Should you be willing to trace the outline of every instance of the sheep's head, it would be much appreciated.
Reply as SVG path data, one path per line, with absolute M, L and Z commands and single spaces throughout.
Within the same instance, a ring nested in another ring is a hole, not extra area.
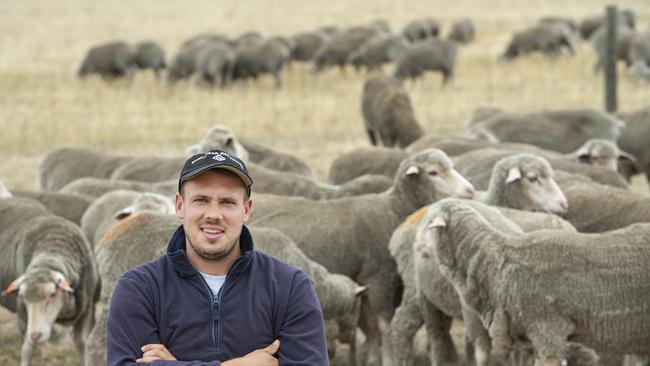
M 23 275 L 13 281 L 3 293 L 3 296 L 9 296 L 18 295 L 25 305 L 27 312 L 27 327 L 26 336 L 29 342 L 33 344 L 40 344 L 46 342 L 50 337 L 52 326 L 55 321 L 64 308 L 66 304 L 74 304 L 72 297 L 73 291 L 63 274 L 57 271 L 45 270 L 36 270 Z
M 591 139 L 587 141 L 575 152 L 573 154 L 579 162 L 602 167 L 615 171 L 618 169 L 618 158 L 622 155 L 615 143 L 604 139 Z
M 234 155 L 247 163 L 249 159 L 248 151 L 240 144 L 232 130 L 222 125 L 218 124 L 213 126 L 206 136 L 197 144 L 188 147 L 187 152 L 192 155 L 218 149 Z
M 172 215 L 175 214 L 175 209 L 174 202 L 171 198 L 156 193 L 146 192 L 141 194 L 135 199 L 131 205 L 120 210 L 115 215 L 115 219 L 121 220 L 137 212 L 146 211 Z
M 398 170 L 396 179 L 405 179 L 415 195 L 418 192 L 424 192 L 429 194 L 423 205 L 444 197 L 473 198 L 475 192 L 474 188 L 470 182 L 454 169 L 453 164 L 449 158 L 442 150 L 436 149 L 428 149 L 415 154 L 405 159 L 401 164 Z
M 504 200 L 504 202 L 492 202 L 497 205 L 504 205 L 508 207 L 530 211 L 540 211 L 558 214 L 565 214 L 568 209 L 568 202 L 554 178 L 555 174 L 548 161 L 540 157 L 528 154 L 518 154 L 501 159 L 495 164 L 490 184 L 490 190 L 500 187 L 497 199 Z

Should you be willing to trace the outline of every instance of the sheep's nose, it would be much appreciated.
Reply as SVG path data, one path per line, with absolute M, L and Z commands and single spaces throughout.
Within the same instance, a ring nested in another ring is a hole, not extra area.
M 30 334 L 30 337 L 32 341 L 34 344 L 38 343 L 38 342 L 42 337 L 42 333 L 40 332 L 34 332 Z
M 569 205 L 568 201 L 564 200 L 563 199 L 560 203 L 560 207 L 565 211 L 568 211 Z
M 472 188 L 465 188 L 465 194 L 468 196 L 466 197 L 470 199 L 474 198 L 475 192 L 476 191 Z

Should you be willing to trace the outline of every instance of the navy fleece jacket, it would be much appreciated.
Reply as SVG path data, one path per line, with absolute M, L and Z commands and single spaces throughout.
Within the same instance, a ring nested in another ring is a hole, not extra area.
M 312 285 L 305 273 L 253 248 L 253 241 L 247 228 L 243 226 L 240 241 L 242 256 L 233 264 L 219 293 L 213 294 L 202 277 L 190 264 L 185 254 L 185 236 L 182 226 L 176 230 L 169 243 L 166 255 L 158 259 L 129 270 L 117 283 L 111 300 L 107 322 L 107 361 L 110 366 L 136 365 L 135 360 L 142 356 L 141 346 L 153 343 L 163 344 L 179 361 L 156 360 L 150 364 L 156 366 L 168 365 L 217 366 L 223 361 L 243 356 L 255 350 L 268 346 L 276 339 L 280 339 L 280 349 L 277 355 L 280 365 L 328 365 L 327 349 L 322 311 Z

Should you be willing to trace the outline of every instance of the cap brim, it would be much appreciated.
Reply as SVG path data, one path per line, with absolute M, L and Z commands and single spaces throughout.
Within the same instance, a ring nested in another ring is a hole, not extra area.
M 206 171 L 216 169 L 220 169 L 227 170 L 234 173 L 239 176 L 247 188 L 248 191 L 250 191 L 250 187 L 253 182 L 252 178 L 244 172 L 227 164 L 215 164 L 213 165 L 205 166 L 186 172 L 179 180 L 179 187 L 184 182 Z

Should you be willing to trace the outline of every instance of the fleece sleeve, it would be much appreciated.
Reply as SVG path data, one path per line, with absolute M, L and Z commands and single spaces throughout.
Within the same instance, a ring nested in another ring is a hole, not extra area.
M 279 363 L 282 366 L 296 365 L 325 366 L 329 364 L 323 316 L 320 304 L 311 282 L 305 274 L 301 273 L 294 278 L 285 316 L 279 333 L 280 349 L 278 353 Z
M 147 286 L 146 280 L 132 278 L 128 273 L 117 282 L 112 296 L 106 323 L 107 361 L 108 366 L 137 366 L 136 360 L 142 356 L 141 347 L 146 344 L 161 344 L 155 315 L 155 305 L 154 296 L 151 290 L 154 286 Z M 157 366 L 220 366 L 221 362 L 216 360 L 211 362 L 197 361 L 170 361 L 156 360 L 148 365 Z

